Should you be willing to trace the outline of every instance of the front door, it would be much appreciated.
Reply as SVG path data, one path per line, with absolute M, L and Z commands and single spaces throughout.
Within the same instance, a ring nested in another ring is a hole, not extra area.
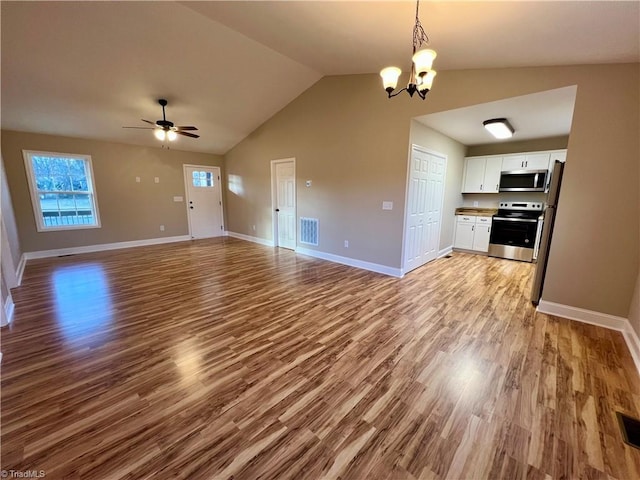
M 220 171 L 218 167 L 184 165 L 186 187 L 187 205 L 190 234 L 192 238 L 205 238 L 223 235 L 223 221 L 220 176 Z
M 274 182 L 275 232 L 276 246 L 295 250 L 296 246 L 296 206 L 295 163 L 293 159 L 286 160 L 277 160 L 272 162 L 272 171 L 275 177 Z
M 409 271 L 437 258 L 439 250 L 439 244 L 442 209 L 444 194 L 444 183 L 446 164 L 446 158 L 438 154 L 428 152 L 414 145 L 412 149 L 409 168 L 406 227 L 405 236 L 405 253 L 404 272 Z

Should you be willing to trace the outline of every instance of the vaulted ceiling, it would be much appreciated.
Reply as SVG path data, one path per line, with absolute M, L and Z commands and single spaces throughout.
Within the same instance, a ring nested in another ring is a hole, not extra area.
M 144 125 L 140 118 L 154 121 L 162 117 L 157 98 L 168 98 L 167 117 L 179 125 L 198 125 L 201 139 L 181 138 L 172 148 L 223 154 L 323 76 L 374 72 L 391 63 L 406 69 L 410 57 L 411 33 L 415 12 L 415 2 L 308 1 L 298 2 L 2 2 L 1 7 L 2 36 L 1 107 L 1 128 L 158 146 L 150 132 L 120 127 Z M 421 2 L 420 17 L 438 54 L 437 70 L 477 68 L 640 62 L 640 2 L 609 1 L 597 2 Z

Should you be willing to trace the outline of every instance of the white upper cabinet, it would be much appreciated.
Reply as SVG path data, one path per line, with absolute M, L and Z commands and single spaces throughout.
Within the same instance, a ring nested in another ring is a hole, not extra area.
M 498 189 L 502 162 L 502 157 L 466 157 L 465 162 L 463 178 L 462 193 L 498 193 Z
M 487 157 L 484 178 L 483 193 L 499 193 L 499 187 L 502 163 L 503 161 L 503 157 Z
M 525 161 L 525 170 L 548 170 L 549 166 L 550 153 L 545 153 L 527 154 Z
M 523 170 L 525 163 L 525 155 L 509 155 L 503 157 L 501 168 L 502 171 L 508 171 Z
M 564 163 L 566 160 L 567 152 L 566 150 L 562 150 L 560 151 L 555 151 L 550 153 L 549 164 L 549 170 L 553 170 L 554 165 L 556 160 L 557 160 Z
M 550 152 L 543 152 L 541 153 L 507 155 L 503 157 L 502 171 L 533 170 L 547 170 L 549 167 Z
M 478 156 L 465 158 L 462 188 L 462 193 L 498 193 L 501 173 L 511 171 L 553 170 L 555 160 L 566 161 L 566 150 L 558 150 L 515 154 L 509 154 L 501 156 Z

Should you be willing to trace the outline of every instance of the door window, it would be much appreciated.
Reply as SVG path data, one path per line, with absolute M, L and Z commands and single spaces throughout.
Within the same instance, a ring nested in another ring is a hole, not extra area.
M 193 171 L 192 176 L 192 182 L 194 187 L 214 187 L 214 176 L 212 172 L 200 171 Z

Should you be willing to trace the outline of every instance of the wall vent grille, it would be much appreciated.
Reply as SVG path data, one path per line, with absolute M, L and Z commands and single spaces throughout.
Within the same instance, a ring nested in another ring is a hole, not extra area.
M 311 245 L 318 246 L 318 219 L 301 217 L 300 220 L 300 230 L 301 234 L 300 243 Z

